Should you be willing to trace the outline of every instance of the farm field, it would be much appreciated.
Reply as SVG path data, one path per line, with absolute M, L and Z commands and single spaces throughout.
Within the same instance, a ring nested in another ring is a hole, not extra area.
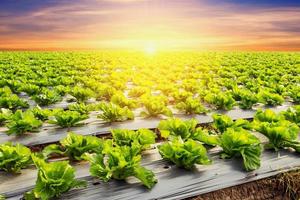
M 0 58 L 0 199 L 50 199 L 54 198 L 69 199 L 184 199 L 280 174 L 300 167 L 299 155 L 300 151 L 300 53 L 286 52 L 217 52 L 173 51 L 159 52 L 155 54 L 131 51 L 54 51 L 50 52 L 28 51 L 2 51 Z M 299 196 L 299 189 L 290 193 L 296 200 Z

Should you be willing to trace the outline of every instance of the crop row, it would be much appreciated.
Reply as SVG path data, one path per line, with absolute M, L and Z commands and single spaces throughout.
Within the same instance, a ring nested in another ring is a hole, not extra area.
M 14 110 L 22 108 L 26 109 L 29 105 L 27 101 L 19 97 L 25 93 L 40 106 L 50 105 L 60 101 L 67 95 L 73 96 L 68 100 L 83 103 L 92 98 L 101 101 L 114 104 L 115 107 L 124 108 L 132 116 L 131 110 L 141 107 L 145 109 L 141 116 L 173 115 L 171 110 L 167 107 L 171 105 L 182 112 L 189 114 L 197 114 L 204 113 L 211 109 L 222 109 L 231 110 L 235 104 L 244 109 L 249 109 L 258 102 L 267 105 L 281 105 L 285 99 L 299 104 L 300 98 L 300 77 L 299 54 L 295 53 L 194 53 L 176 53 L 162 54 L 152 59 L 148 59 L 137 53 L 70 53 L 2 52 L 0 55 L 0 107 Z
M 75 172 L 71 165 L 66 161 L 47 162 L 47 160 L 59 155 L 68 157 L 72 161 L 80 161 L 85 160 L 90 163 L 90 172 L 91 176 L 96 177 L 103 181 L 107 182 L 111 179 L 124 180 L 128 177 L 133 176 L 140 180 L 143 185 L 150 189 L 156 184 L 157 180 L 154 173 L 141 165 L 142 151 L 147 149 L 156 142 L 157 135 L 153 131 L 146 129 L 140 129 L 135 131 L 120 129 L 111 130 L 112 135 L 112 139 L 103 139 L 92 136 L 82 136 L 71 132 L 57 144 L 52 144 L 45 147 L 41 152 L 35 153 L 31 153 L 30 149 L 20 144 L 15 145 L 8 143 L 0 145 L 0 169 L 10 173 L 21 173 L 21 170 L 28 167 L 33 164 L 37 167 L 38 172 L 35 189 L 23 195 L 25 199 L 48 199 L 56 197 L 73 188 L 84 187 L 86 182 L 75 179 Z M 158 146 L 158 150 L 163 159 L 171 162 L 180 167 L 190 170 L 194 168 L 196 164 L 205 165 L 211 164 L 212 162 L 207 154 L 207 148 L 218 146 L 223 149 L 219 156 L 224 159 L 235 157 L 241 157 L 243 161 L 244 170 L 251 171 L 260 168 L 260 156 L 263 150 L 261 140 L 251 132 L 256 131 L 262 134 L 268 138 L 268 142 L 263 146 L 267 149 L 273 149 L 277 151 L 282 148 L 289 148 L 300 153 L 300 143 L 298 140 L 300 120 L 300 106 L 295 106 L 276 115 L 272 110 L 261 111 L 257 111 L 252 122 L 241 119 L 234 121 L 229 116 L 217 114 L 213 115 L 214 120 L 210 129 L 197 127 L 197 121 L 193 119 L 185 121 L 175 118 L 171 118 L 161 121 L 158 126 L 159 136 L 164 141 Z

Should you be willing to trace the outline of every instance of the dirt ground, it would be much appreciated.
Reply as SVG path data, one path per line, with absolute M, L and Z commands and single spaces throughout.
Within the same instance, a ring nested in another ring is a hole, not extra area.
M 300 168 L 289 172 L 283 173 L 273 177 L 244 184 L 209 193 L 188 199 L 189 200 L 300 200 Z

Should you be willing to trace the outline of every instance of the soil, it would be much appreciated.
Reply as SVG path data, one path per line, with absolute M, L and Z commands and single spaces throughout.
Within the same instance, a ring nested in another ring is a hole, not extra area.
M 300 169 L 292 171 L 280 174 L 276 176 L 244 184 L 227 188 L 220 190 L 208 193 L 195 197 L 186 200 L 300 200 Z

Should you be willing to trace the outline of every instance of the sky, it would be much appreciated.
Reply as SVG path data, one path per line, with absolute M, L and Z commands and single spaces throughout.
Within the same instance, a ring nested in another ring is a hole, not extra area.
M 300 51 L 300 0 L 246 0 L 242 1 L 234 0 L 42 0 L 0 0 L 0 49 L 21 49 L 46 50 L 69 49 L 130 49 L 134 50 L 148 48 L 186 50 L 239 50 Z

